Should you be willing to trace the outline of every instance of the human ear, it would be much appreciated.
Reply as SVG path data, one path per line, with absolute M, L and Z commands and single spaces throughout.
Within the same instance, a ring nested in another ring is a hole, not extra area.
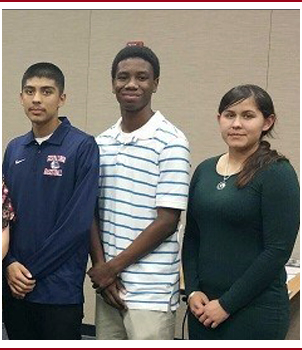
M 153 88 L 152 93 L 156 93 L 159 83 L 159 78 L 156 78 L 153 82 Z
M 115 89 L 114 83 L 114 79 L 112 79 L 112 93 L 115 94 L 116 94 Z
M 64 93 L 62 94 L 61 94 L 59 103 L 58 107 L 62 107 L 65 103 L 66 99 L 66 94 Z
M 264 124 L 262 130 L 263 131 L 268 131 L 273 125 L 275 121 L 275 119 L 276 119 L 274 114 L 271 114 L 270 116 L 264 119 Z

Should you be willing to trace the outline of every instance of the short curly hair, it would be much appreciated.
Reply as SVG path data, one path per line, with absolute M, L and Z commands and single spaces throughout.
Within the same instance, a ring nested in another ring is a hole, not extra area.
M 112 63 L 111 76 L 113 80 L 116 76 L 117 67 L 119 63 L 120 62 L 129 58 L 140 58 L 150 63 L 153 69 L 154 79 L 158 78 L 160 74 L 160 66 L 158 58 L 153 51 L 149 48 L 145 46 L 139 46 L 135 45 L 131 46 L 127 46 L 118 52 Z

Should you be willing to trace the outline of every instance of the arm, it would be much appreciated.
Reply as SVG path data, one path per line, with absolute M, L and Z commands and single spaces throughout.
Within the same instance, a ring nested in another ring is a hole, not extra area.
M 14 218 L 14 210 L 12 206 L 11 200 L 9 196 L 8 190 L 5 184 L 4 179 L 2 182 L 2 260 L 6 255 L 8 251 L 9 245 L 9 241 L 10 223 Z
M 203 316 L 205 311 L 205 307 L 209 302 L 207 295 L 200 291 L 199 278 L 198 267 L 199 255 L 200 233 L 196 222 L 191 212 L 192 197 L 189 195 L 189 207 L 187 212 L 186 225 L 184 236 L 183 246 L 182 253 L 182 261 L 184 274 L 185 288 L 185 293 L 188 297 L 187 301 L 190 310 L 193 315 L 198 319 Z M 192 186 L 190 190 L 191 193 Z
M 157 218 L 130 244 L 128 248 L 123 251 L 114 258 L 108 262 L 90 270 L 88 273 L 93 283 L 97 284 L 100 288 L 104 288 L 111 284 L 116 279 L 117 275 L 127 267 L 131 265 L 158 247 L 162 242 L 176 231 L 176 230 L 180 215 L 180 210 L 165 208 L 157 208 Z
M 199 257 L 200 233 L 196 222 L 191 212 L 192 198 L 190 194 L 189 199 L 189 203 L 186 218 L 186 225 L 184 235 L 183 245 L 182 252 L 182 262 L 184 275 L 185 287 L 185 294 L 188 296 L 194 291 L 200 290 L 199 281 L 198 265 Z
M 200 241 L 200 231 L 192 211 L 192 207 L 194 203 L 194 199 L 195 187 L 199 177 L 200 168 L 197 168 L 194 174 L 190 185 L 188 207 L 186 219 L 186 225 L 183 244 L 182 255 L 182 260 L 185 284 L 185 293 L 188 297 L 187 302 L 191 312 L 198 320 L 203 314 L 204 316 L 205 307 L 209 302 L 207 295 L 200 291 L 198 266 Z
M 26 294 L 32 291 L 35 285 L 35 280 L 32 280 L 32 277 L 29 271 L 23 265 L 16 261 L 16 260 L 8 250 L 9 248 L 9 240 L 10 222 L 14 217 L 14 212 L 8 192 L 8 190 L 3 180 L 2 185 L 2 228 L 3 226 L 2 235 L 2 251 L 3 269 L 6 268 L 5 273 L 7 280 L 9 286 L 11 290 L 13 296 L 17 298 L 24 298 Z M 8 172 L 8 165 L 9 151 L 11 142 L 6 150 L 4 157 L 3 166 L 3 173 L 6 179 L 7 178 Z
M 299 186 L 296 174 L 291 166 L 286 162 L 276 164 L 266 171 L 263 175 L 261 210 L 263 221 L 263 241 L 264 247 L 262 252 L 245 272 L 219 300 L 220 305 L 229 313 L 233 313 L 246 305 L 268 287 L 277 276 L 289 258 L 291 254 L 298 230 L 299 226 Z
M 200 290 L 199 279 L 199 265 L 198 267 L 199 260 L 200 238 L 200 231 L 197 223 L 194 217 L 193 210 L 195 190 L 198 185 L 198 181 L 200 176 L 201 166 L 199 166 L 195 171 L 190 184 L 188 206 L 186 216 L 186 225 L 184 235 L 182 251 L 182 262 L 184 275 L 185 287 L 185 293 L 188 297 L 192 292 Z
M 8 190 L 3 180 L 2 187 L 2 228 L 3 226 L 2 235 L 2 249 L 3 269 L 7 268 L 6 269 L 5 273 L 7 280 L 9 286 L 11 290 L 13 296 L 17 298 L 24 298 L 26 294 L 32 291 L 35 286 L 35 280 L 32 279 L 31 273 L 27 270 L 25 266 L 16 261 L 16 260 L 8 250 L 9 248 L 9 241 L 10 221 L 12 221 L 14 217 L 14 212 L 8 192 Z M 11 142 L 6 150 L 4 157 L 3 166 L 3 173 L 6 179 L 8 176 L 8 163 L 9 153 Z
M 98 264 L 102 264 L 106 262 L 105 261 L 103 250 L 100 239 L 100 235 L 99 233 L 100 231 L 99 226 L 97 222 L 97 218 L 95 217 L 94 217 L 91 229 L 90 240 L 90 255 L 93 267 L 94 266 Z
M 36 279 L 40 279 L 50 274 L 54 271 L 73 255 L 82 245 L 89 235 L 89 229 L 92 223 L 98 185 L 99 169 L 99 154 L 97 145 L 92 137 L 83 142 L 78 151 L 74 190 L 70 199 L 54 226 L 53 231 L 38 251 L 33 255 L 27 258 L 23 263 Z
M 9 224 L 7 227 L 2 230 L 2 261 L 3 259 L 4 258 L 8 251 L 9 241 Z
M 187 213 L 187 217 L 182 256 L 183 266 L 185 281 L 185 290 L 188 297 L 188 303 L 191 313 L 202 323 L 207 327 L 215 328 L 222 322 L 228 318 L 229 314 L 222 308 L 217 300 L 209 301 L 207 295 L 200 290 L 198 267 L 199 255 L 200 233 L 196 221 L 195 221 L 190 208 L 192 202 L 189 198 L 189 208 Z
M 94 218 L 91 230 L 90 249 L 90 255 L 93 267 L 88 271 L 88 275 L 89 275 L 100 268 L 101 269 L 106 265 L 102 245 L 100 240 L 99 229 L 96 218 Z M 120 296 L 120 292 L 124 293 L 125 291 L 123 286 L 121 282 L 117 276 L 111 284 L 102 290 L 97 292 L 101 293 L 104 300 L 110 305 L 118 309 L 126 309 L 126 305 Z M 98 289 L 99 285 L 94 282 L 93 284 L 93 288 Z

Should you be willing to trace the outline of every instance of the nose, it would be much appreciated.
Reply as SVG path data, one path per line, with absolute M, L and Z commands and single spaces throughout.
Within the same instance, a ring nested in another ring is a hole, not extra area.
M 240 128 L 242 127 L 240 116 L 237 116 L 233 119 L 232 128 L 237 128 L 235 129 Z
M 137 89 L 138 87 L 137 81 L 136 81 L 135 77 L 130 77 L 125 86 L 125 88 L 133 89 Z
M 33 95 L 33 103 L 40 103 L 41 101 L 41 95 L 39 91 L 36 91 Z

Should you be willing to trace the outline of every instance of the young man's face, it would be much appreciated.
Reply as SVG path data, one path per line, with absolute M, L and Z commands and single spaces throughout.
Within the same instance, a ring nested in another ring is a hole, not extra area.
M 116 75 L 112 82 L 112 91 L 115 93 L 122 110 L 133 112 L 137 112 L 142 110 L 146 107 L 150 107 L 152 94 L 156 92 L 159 79 L 154 79 L 153 69 L 150 63 L 140 58 L 129 58 L 120 62 L 117 67 Z
M 64 103 L 66 98 L 66 94 L 60 94 L 59 90 L 54 80 L 43 77 L 42 78 L 36 77 L 27 80 L 24 86 L 20 95 L 21 103 L 23 105 L 25 113 L 33 124 L 36 124 L 37 126 L 50 123 L 58 118 L 58 110 Z

